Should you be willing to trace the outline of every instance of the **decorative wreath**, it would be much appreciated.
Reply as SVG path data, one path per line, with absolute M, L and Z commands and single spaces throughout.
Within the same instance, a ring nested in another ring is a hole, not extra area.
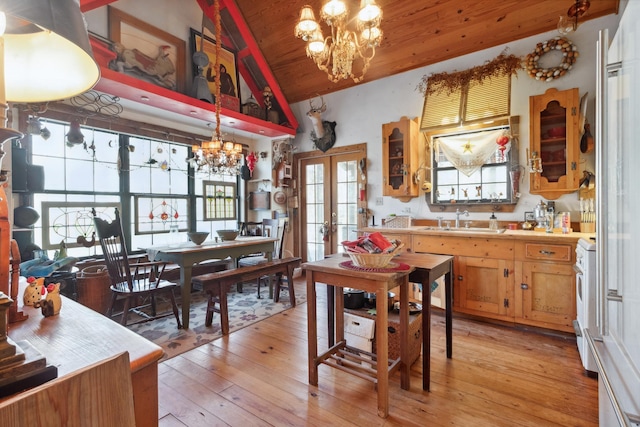
M 579 55 L 577 48 L 570 40 L 562 37 L 556 37 L 543 43 L 538 43 L 534 51 L 526 56 L 525 61 L 525 67 L 530 77 L 543 81 L 551 81 L 559 78 L 566 74 L 572 67 Z M 552 68 L 541 68 L 538 64 L 539 59 L 545 54 L 553 50 L 560 50 L 563 55 L 560 65 Z

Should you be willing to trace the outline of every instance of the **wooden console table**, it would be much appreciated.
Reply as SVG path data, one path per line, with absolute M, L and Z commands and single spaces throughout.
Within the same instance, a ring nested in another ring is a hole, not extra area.
M 63 296 L 62 309 L 58 315 L 45 318 L 39 309 L 31 307 L 22 307 L 22 286 L 19 301 L 15 301 L 29 318 L 25 321 L 9 324 L 8 336 L 15 341 L 27 341 L 46 357 L 47 363 L 58 367 L 58 377 L 70 374 L 80 369 L 112 357 L 125 351 L 129 352 L 134 400 L 136 426 L 158 426 L 158 362 L 163 354 L 162 348 L 113 321 L 78 303 Z
M 409 319 L 408 288 L 408 277 L 414 268 L 410 266 L 405 270 L 386 272 L 357 271 L 341 267 L 340 263 L 350 259 L 342 256 L 332 256 L 320 261 L 308 262 L 301 265 L 306 270 L 308 325 L 308 348 L 309 384 L 318 386 L 318 365 L 324 364 L 372 381 L 377 385 L 377 415 L 385 419 L 389 414 L 389 374 L 398 368 L 401 372 L 401 388 L 408 390 L 410 386 L 410 379 L 407 348 Z M 349 360 L 349 352 L 362 353 L 355 349 L 348 347 L 344 337 L 344 312 L 343 287 L 349 287 L 376 293 L 376 308 L 378 315 L 376 319 L 376 354 L 371 356 L 375 370 L 360 369 L 358 364 Z M 316 290 L 316 283 L 325 283 L 333 286 L 335 294 L 336 343 L 325 352 L 318 356 Z M 387 292 L 395 287 L 399 287 L 400 307 L 400 359 L 393 361 L 388 360 L 388 303 Z

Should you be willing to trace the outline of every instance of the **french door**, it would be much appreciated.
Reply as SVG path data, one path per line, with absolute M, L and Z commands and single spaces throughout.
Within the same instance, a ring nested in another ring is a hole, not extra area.
M 322 259 L 327 255 L 342 252 L 341 241 L 354 239 L 357 235 L 357 229 L 366 225 L 366 195 L 364 191 L 366 170 L 361 166 L 366 163 L 366 144 L 360 144 L 350 147 L 343 147 L 344 152 L 321 155 L 299 159 L 298 168 L 300 180 L 300 250 L 303 260 L 310 261 Z

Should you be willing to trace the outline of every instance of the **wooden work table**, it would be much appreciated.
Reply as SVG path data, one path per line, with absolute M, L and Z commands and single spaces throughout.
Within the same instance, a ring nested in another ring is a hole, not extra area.
M 59 377 L 69 374 L 93 364 L 126 351 L 130 360 L 136 423 L 137 427 L 158 425 L 158 362 L 163 354 L 162 348 L 113 321 L 70 299 L 63 297 L 62 308 L 59 314 L 51 317 L 44 318 L 40 310 L 32 307 L 22 307 L 22 301 L 13 302 L 29 316 L 27 320 L 9 325 L 8 336 L 15 342 L 26 340 L 42 354 L 46 357 L 47 363 L 57 367 Z M 22 300 L 22 286 L 19 295 Z
M 339 264 L 349 259 L 340 255 L 336 255 L 317 261 L 304 263 L 302 267 L 306 271 L 307 291 L 309 384 L 318 386 L 318 365 L 324 364 L 374 382 L 377 389 L 377 415 L 385 419 L 389 414 L 389 374 L 399 367 L 401 372 L 401 388 L 409 389 L 409 372 L 407 346 L 409 314 L 408 305 L 408 276 L 415 269 L 409 265 L 407 269 L 385 272 L 376 272 L 360 271 L 344 268 Z M 350 355 L 354 352 L 359 353 L 357 349 L 349 348 L 344 338 L 344 313 L 343 287 L 352 287 L 376 294 L 376 307 L 378 315 L 376 319 L 376 354 L 366 354 L 370 359 Z M 336 318 L 336 343 L 323 353 L 318 355 L 317 326 L 316 283 L 325 283 L 333 286 L 335 295 L 340 297 L 334 299 Z M 392 361 L 388 359 L 388 305 L 387 292 L 397 286 L 400 290 L 400 359 Z M 368 369 L 359 364 L 358 360 L 362 362 L 372 360 L 373 368 Z

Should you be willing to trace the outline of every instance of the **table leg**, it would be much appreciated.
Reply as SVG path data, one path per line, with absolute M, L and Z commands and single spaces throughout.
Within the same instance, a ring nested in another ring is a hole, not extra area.
M 400 366 L 401 374 L 401 388 L 405 390 L 410 390 L 410 370 L 408 348 L 409 330 L 409 307 L 408 286 L 408 282 L 406 279 L 400 286 L 400 311 L 399 315 L 400 319 L 400 348 L 401 362 Z
M 182 323 L 184 330 L 189 328 L 190 311 L 191 289 L 192 265 L 183 265 L 180 269 L 180 278 L 182 290 L 181 291 L 181 297 Z
M 387 418 L 389 411 L 389 386 L 388 353 L 388 305 L 387 288 L 381 287 L 376 290 L 376 325 L 375 329 L 376 341 L 377 369 L 377 387 L 378 417 Z
M 423 353 L 422 374 L 423 382 L 422 386 L 423 390 L 428 391 L 430 390 L 430 360 L 431 326 L 431 315 L 432 311 L 431 304 L 431 284 L 429 275 L 427 274 L 423 279 L 421 283 L 422 287 L 422 323 L 423 345 Z
M 306 274 L 307 296 L 307 318 L 308 340 L 308 356 L 309 378 L 309 383 L 314 386 L 318 386 L 318 370 L 316 361 L 318 356 L 317 335 L 316 293 L 314 275 L 312 271 L 307 271 Z
M 447 358 L 452 358 L 452 311 L 453 289 L 452 279 L 453 277 L 453 267 L 452 264 L 449 273 L 445 273 L 445 302 L 446 310 L 445 314 L 446 318 L 446 352 Z
M 327 292 L 327 306 L 328 328 L 328 348 L 332 347 L 335 343 L 335 308 L 334 288 L 332 285 L 326 284 Z

